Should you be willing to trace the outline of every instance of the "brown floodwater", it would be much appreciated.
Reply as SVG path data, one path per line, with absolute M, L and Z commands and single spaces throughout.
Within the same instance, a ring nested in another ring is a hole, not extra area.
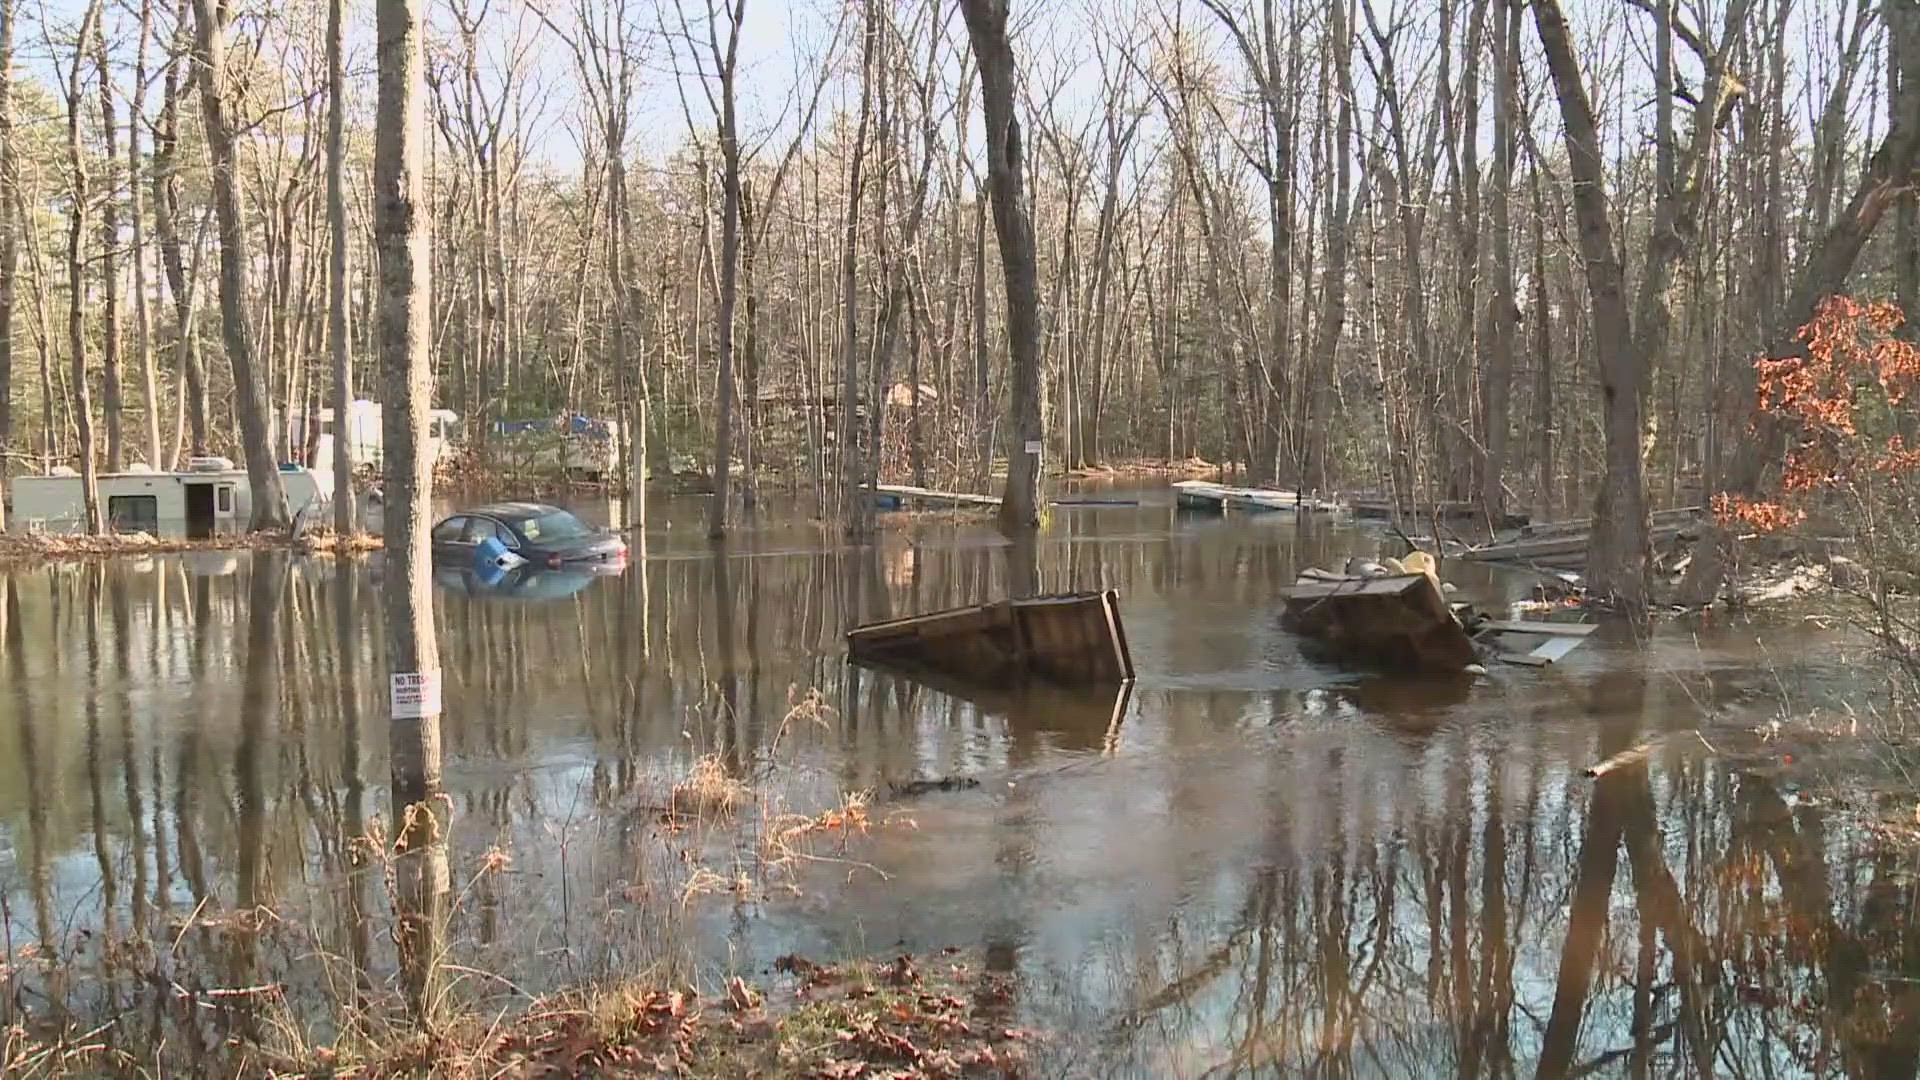
M 1912 848 L 1888 841 L 1877 812 L 1913 802 L 1901 757 L 1870 736 L 1880 684 L 1859 642 L 1821 622 L 1663 623 L 1647 640 L 1613 626 L 1552 670 L 1497 668 L 1478 680 L 1417 681 L 1349 672 L 1304 658 L 1278 626 L 1276 592 L 1301 568 L 1383 550 L 1379 536 L 1322 522 L 1178 516 L 1162 490 L 1101 492 L 1140 505 L 1058 509 L 1036 555 L 1041 589 L 1118 588 L 1139 678 L 1129 692 L 949 695 L 846 662 L 841 634 L 853 623 L 1003 596 L 1009 551 L 983 523 L 927 518 L 893 524 L 869 547 L 768 509 L 715 555 L 696 500 L 655 504 L 643 553 L 618 577 L 527 575 L 491 587 L 454 569 L 438 575 L 452 897 L 440 963 L 454 994 L 500 1007 L 578 982 L 666 968 L 707 988 L 796 952 L 816 959 L 953 949 L 1016 975 L 1022 1020 L 1042 1032 L 1045 1075 L 1914 1076 L 1920 1059 L 1920 951 Z M 391 884 L 357 838 L 387 809 L 379 558 L 355 567 L 269 555 L 194 555 L 0 571 L 0 892 L 24 1010 L 110 1016 L 153 998 L 274 984 L 324 1042 L 331 1002 L 375 998 L 396 984 Z M 737 826 L 659 827 L 672 785 L 705 752 L 751 783 Z M 770 846 L 795 815 L 827 809 L 847 791 L 873 791 L 866 834 Z M 1492 608 L 1530 594 L 1529 576 L 1449 566 L 1464 595 Z M 1588 780 L 1587 764 L 1665 735 L 1647 764 Z M 221 997 L 188 1042 L 244 1025 Z M 947 777 L 978 782 L 899 798 L 898 784 Z M 1808 715 L 1861 726 L 1815 740 Z

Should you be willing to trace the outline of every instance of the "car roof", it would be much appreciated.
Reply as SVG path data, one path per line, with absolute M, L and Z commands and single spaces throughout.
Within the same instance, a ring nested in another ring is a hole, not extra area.
M 510 521 L 520 521 L 561 512 L 561 508 L 547 504 L 519 501 L 507 501 L 487 504 L 461 511 L 464 515 L 482 515 Z

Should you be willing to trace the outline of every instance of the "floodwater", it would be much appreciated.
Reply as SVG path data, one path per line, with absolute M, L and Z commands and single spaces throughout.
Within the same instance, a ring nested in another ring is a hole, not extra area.
M 1164 489 L 1138 493 L 1143 505 L 1059 509 L 1036 557 L 1043 590 L 1117 587 L 1140 678 L 1129 693 L 951 696 L 845 662 L 841 634 L 853 623 L 1001 596 L 1009 551 L 984 525 L 929 519 L 894 525 L 867 548 L 766 511 L 716 557 L 702 538 L 699 501 L 656 504 L 644 555 L 616 577 L 514 579 L 491 589 L 456 571 L 438 580 L 452 898 L 440 962 L 458 994 L 499 1004 L 672 960 L 706 988 L 795 952 L 818 959 L 956 948 L 1017 976 L 1023 1021 L 1043 1032 L 1046 1075 L 1913 1076 L 1920 1061 L 1920 958 L 1913 857 L 1858 808 L 1912 803 L 1893 753 L 1862 737 L 1815 745 L 1781 718 L 1868 716 L 1876 683 L 1855 642 L 1818 624 L 1666 625 L 1647 643 L 1610 630 L 1551 670 L 1500 668 L 1472 684 L 1359 676 L 1305 660 L 1278 626 L 1275 593 L 1300 568 L 1379 550 L 1370 534 L 1285 521 L 1177 517 Z M 387 807 L 379 562 L 342 568 L 275 555 L 196 555 L 0 572 L 0 886 L 9 951 L 65 964 L 22 988 L 25 1009 L 62 1003 L 111 1015 L 161 984 L 233 989 L 280 983 L 297 1013 L 395 984 L 392 887 L 356 840 Z M 737 829 L 658 827 L 672 784 L 700 753 L 714 753 L 756 792 Z M 770 857 L 783 813 L 814 814 L 854 790 L 874 791 L 869 831 Z M 1462 592 L 1488 606 L 1527 595 L 1530 580 L 1461 566 Z M 1586 765 L 1663 735 L 1648 764 L 1589 780 Z M 979 785 L 890 799 L 891 785 L 942 777 Z

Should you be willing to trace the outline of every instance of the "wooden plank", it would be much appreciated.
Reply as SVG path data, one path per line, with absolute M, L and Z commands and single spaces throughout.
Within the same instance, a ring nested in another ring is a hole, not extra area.
M 1532 650 L 1527 655 L 1538 658 L 1550 663 L 1559 660 L 1573 651 L 1584 642 L 1584 638 L 1564 637 L 1557 637 L 1549 640 Z
M 1538 668 L 1550 666 L 1552 661 L 1537 657 L 1531 654 L 1521 653 L 1502 653 L 1497 655 L 1497 659 L 1502 662 L 1514 665 Z
M 1397 596 L 1403 594 L 1414 585 L 1416 579 L 1424 579 L 1426 575 L 1395 575 L 1369 578 L 1343 578 L 1299 584 L 1281 589 L 1281 595 L 1288 600 L 1315 600 L 1336 597 L 1365 596 Z
M 862 485 L 860 491 L 877 500 L 911 501 L 961 506 L 998 507 L 1001 503 L 1001 498 L 994 496 L 934 490 L 903 485 L 880 484 L 871 486 Z
M 1513 633 L 1549 636 L 1566 636 L 1583 638 L 1598 630 L 1598 625 L 1539 621 L 1492 621 L 1481 624 L 1477 629 L 1481 632 Z
M 1474 561 L 1524 561 L 1541 562 L 1569 558 L 1584 562 L 1590 537 L 1584 534 L 1560 537 L 1550 537 L 1488 545 L 1457 553 L 1456 557 Z M 1667 525 L 1650 530 L 1650 540 L 1668 540 L 1676 537 L 1685 530 L 1681 525 Z

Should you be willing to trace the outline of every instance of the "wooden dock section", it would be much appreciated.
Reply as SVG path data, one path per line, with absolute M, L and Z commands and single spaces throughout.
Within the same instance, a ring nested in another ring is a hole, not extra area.
M 1173 483 L 1177 507 L 1186 510 L 1215 513 L 1232 510 L 1248 513 L 1269 513 L 1278 512 L 1333 513 L 1343 508 L 1337 503 L 1302 495 L 1294 491 L 1235 487 L 1203 481 L 1189 481 Z
M 996 508 L 1002 504 L 1001 497 L 966 493 L 941 491 L 904 485 L 879 484 L 872 486 L 863 485 L 861 491 L 871 499 L 876 508 L 886 510 L 902 509 L 909 504 L 925 506 Z
M 1425 523 L 1435 520 L 1456 524 L 1484 523 L 1484 509 L 1476 503 L 1461 501 L 1447 501 L 1426 504 L 1396 503 L 1393 499 L 1377 496 L 1356 496 L 1349 502 L 1353 516 L 1359 520 L 1398 521 Z M 1502 528 L 1524 527 L 1529 521 L 1526 514 L 1507 513 L 1495 524 Z
M 850 656 L 859 662 L 927 669 L 971 685 L 1005 688 L 1036 682 L 1063 687 L 1096 686 L 1131 680 L 1135 674 L 1118 608 L 1118 592 L 1110 591 L 992 602 L 857 627 L 846 635 Z
M 1356 578 L 1327 571 L 1303 570 L 1295 585 L 1284 590 L 1283 628 L 1304 638 L 1311 649 L 1335 659 L 1372 665 L 1400 672 L 1456 672 L 1484 657 L 1537 668 L 1552 664 L 1583 644 L 1597 626 L 1559 622 L 1492 620 L 1476 614 L 1469 604 L 1449 604 L 1435 578 L 1425 573 Z
M 1450 557 L 1485 562 L 1515 562 L 1557 568 L 1576 569 L 1585 566 L 1591 526 L 1590 520 L 1546 523 L 1526 527 L 1499 542 L 1450 553 Z M 1702 512 L 1696 506 L 1657 511 L 1651 515 L 1649 538 L 1652 543 L 1669 542 L 1691 532 L 1698 524 Z

